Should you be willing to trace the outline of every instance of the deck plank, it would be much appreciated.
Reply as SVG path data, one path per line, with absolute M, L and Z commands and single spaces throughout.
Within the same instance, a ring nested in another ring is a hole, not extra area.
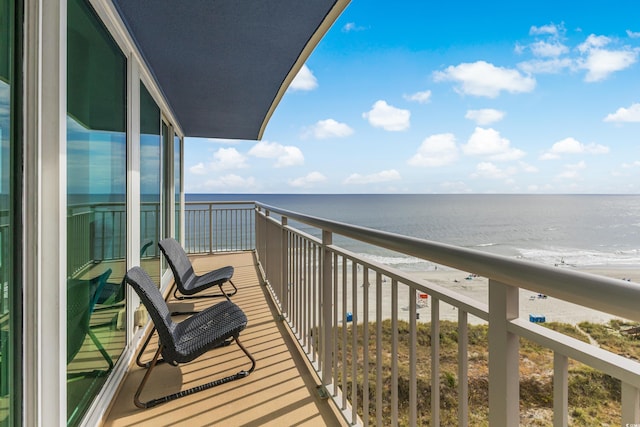
M 316 394 L 317 378 L 310 370 L 296 343 L 283 323 L 277 320 L 277 313 L 265 287 L 260 283 L 254 253 L 242 253 L 193 257 L 194 268 L 198 274 L 223 265 L 232 265 L 236 268 L 233 280 L 239 290 L 232 300 L 244 310 L 248 318 L 248 326 L 240 336 L 242 343 L 256 358 L 256 370 L 248 377 L 145 410 L 137 409 L 133 403 L 133 395 L 144 373 L 142 369 L 133 364 L 104 422 L 105 427 L 138 426 L 142 425 L 169 426 L 185 425 L 192 426 L 286 426 L 299 425 L 336 426 L 345 425 L 332 402 L 320 399 Z M 154 371 L 141 398 L 149 398 L 191 387 L 248 367 L 248 360 L 237 346 L 233 345 L 214 350 L 190 363 L 176 367 L 159 365 Z M 220 300 L 212 299 L 196 303 L 196 308 L 202 308 Z M 149 359 L 156 347 L 153 341 L 147 351 Z

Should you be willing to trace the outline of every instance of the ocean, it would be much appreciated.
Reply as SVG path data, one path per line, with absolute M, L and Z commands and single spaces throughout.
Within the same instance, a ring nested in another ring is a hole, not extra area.
M 553 265 L 562 263 L 580 268 L 603 266 L 640 269 L 640 196 L 633 195 L 372 195 L 226 194 L 188 194 L 185 201 L 224 201 L 237 200 L 256 201 L 302 213 L 352 224 L 522 259 Z M 407 256 L 390 252 L 349 240 L 334 239 L 334 243 L 384 264 L 408 271 L 430 268 L 429 263 Z M 319 235 L 313 230 L 302 227 L 304 231 Z

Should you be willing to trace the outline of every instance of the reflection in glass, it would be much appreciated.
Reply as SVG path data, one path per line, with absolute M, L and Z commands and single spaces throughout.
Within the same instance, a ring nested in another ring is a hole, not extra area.
M 13 163 L 11 159 L 13 155 L 14 146 L 11 123 L 11 111 L 13 51 L 13 1 L 0 0 L 0 426 L 14 425 L 13 420 L 19 417 L 16 401 L 20 399 L 19 390 L 16 383 L 20 378 L 14 374 L 19 368 L 18 348 L 15 342 L 15 334 L 20 330 L 15 323 L 18 314 L 13 309 L 14 300 L 19 293 L 18 285 L 13 280 L 13 252 L 19 248 L 13 248 L 12 224 L 15 213 L 11 204 L 12 190 Z
M 77 425 L 106 380 L 125 345 L 125 293 L 122 284 L 126 265 L 126 60 L 86 2 L 82 0 L 68 0 L 67 114 L 67 277 L 67 413 L 69 425 Z
M 181 206 L 180 202 L 181 180 L 182 175 L 181 172 L 181 139 L 176 135 L 174 135 L 174 187 L 175 219 L 175 233 L 174 238 L 179 241 L 180 241 Z
M 140 225 L 141 235 L 141 266 L 156 283 L 160 283 L 160 261 L 157 243 L 160 239 L 160 211 L 161 189 L 161 149 L 160 126 L 161 122 L 160 109 L 142 82 L 140 88 L 140 125 L 141 129 L 140 144 L 140 189 L 142 202 L 141 207 L 141 221 Z
M 161 134 L 162 138 L 161 147 L 161 161 L 162 173 L 165 178 L 161 188 L 161 210 L 162 214 L 161 227 L 161 237 L 163 238 L 171 236 L 172 230 L 170 225 L 171 203 L 173 195 L 169 190 L 168 185 L 171 181 L 169 172 L 171 166 L 169 162 L 171 137 L 170 134 L 169 125 L 164 121 L 162 121 L 161 128 Z M 161 275 L 168 270 L 168 266 L 164 257 L 161 268 Z

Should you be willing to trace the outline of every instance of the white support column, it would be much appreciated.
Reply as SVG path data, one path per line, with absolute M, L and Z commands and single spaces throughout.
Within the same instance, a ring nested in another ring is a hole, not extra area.
M 553 389 L 553 422 L 554 427 L 567 427 L 568 423 L 568 358 L 564 355 L 554 352 L 554 366 Z
M 24 34 L 24 134 L 25 153 L 24 168 L 24 246 L 23 250 L 24 268 L 24 324 L 23 425 L 66 425 L 66 336 L 66 271 L 67 259 L 66 242 L 67 238 L 66 207 L 66 152 L 67 0 L 24 0 L 25 21 Z
M 139 66 L 137 62 L 130 54 L 127 62 L 128 86 L 128 106 L 127 110 L 128 116 L 127 143 L 127 208 L 126 212 L 127 218 L 127 269 L 140 265 L 140 250 L 141 246 L 140 231 L 140 220 L 141 216 L 140 195 L 140 172 L 141 168 L 140 155 L 140 84 Z M 126 313 L 127 319 L 127 343 L 131 342 L 135 330 L 134 317 L 136 308 L 140 305 L 140 299 L 130 286 L 126 286 L 127 298 L 127 309 Z
M 519 422 L 519 337 L 507 331 L 507 322 L 518 317 L 519 312 L 518 299 L 519 289 L 504 284 L 493 280 L 489 280 L 489 330 L 488 334 L 489 348 L 489 424 L 493 426 L 517 426 Z
M 640 389 L 624 382 L 623 380 L 621 393 L 622 413 L 621 424 L 624 426 L 635 426 L 640 425 Z

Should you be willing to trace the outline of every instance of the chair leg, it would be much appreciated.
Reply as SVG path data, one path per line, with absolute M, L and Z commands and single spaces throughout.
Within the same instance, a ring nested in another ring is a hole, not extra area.
M 221 293 L 201 295 L 200 294 L 196 295 L 183 295 L 178 293 L 177 286 L 174 290 L 174 298 L 178 300 L 196 299 L 207 298 L 219 298 L 223 297 L 228 298 L 236 294 L 238 290 L 235 284 L 230 280 L 227 282 L 232 286 L 233 290 L 230 292 L 223 291 L 223 287 L 224 283 L 220 284 Z
M 153 328 L 147 337 L 136 358 L 136 363 L 138 367 L 145 368 L 149 368 L 152 361 L 142 362 L 141 358 L 147 347 L 152 337 L 156 330 L 154 326 Z M 226 340 L 214 348 L 218 348 L 223 347 L 230 345 L 233 340 L 233 338 Z M 156 363 L 159 364 L 166 362 L 161 357 Z M 181 313 L 171 313 L 174 314 L 181 314 Z M 112 363 L 110 367 L 113 367 Z M 182 313 L 183 315 L 187 313 Z
M 158 362 L 158 359 L 162 349 L 160 345 L 151 362 L 134 396 L 134 404 L 139 408 L 144 409 L 153 407 L 159 404 L 164 403 L 221 385 L 233 381 L 246 377 L 254 371 L 256 362 L 253 357 L 240 342 L 237 335 L 233 338 L 240 348 L 251 361 L 251 366 L 249 370 L 242 370 L 232 375 L 219 379 L 210 382 L 205 384 L 193 387 L 189 389 L 144 402 L 140 401 L 140 396 L 145 385 L 152 371 Z
M 149 368 L 151 364 L 154 361 L 142 362 L 141 359 L 142 355 L 145 351 L 150 341 L 156 330 L 156 329 L 157 328 L 153 327 L 146 339 L 143 345 L 139 351 L 137 356 L 136 359 L 136 363 L 139 367 L 144 368 Z M 160 363 L 164 363 L 164 359 L 161 359 L 157 360 L 156 364 Z
M 113 370 L 114 365 L 113 361 L 109 354 L 106 351 L 94 333 L 89 328 L 88 333 L 88 334 L 91 339 L 109 366 L 109 372 L 112 368 Z

